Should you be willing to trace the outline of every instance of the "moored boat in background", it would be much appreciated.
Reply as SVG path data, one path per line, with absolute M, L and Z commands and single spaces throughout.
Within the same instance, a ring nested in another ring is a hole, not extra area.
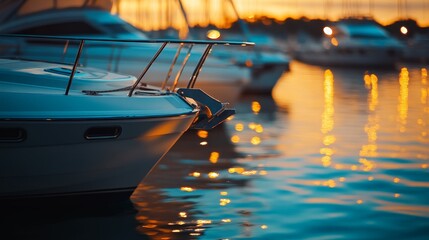
M 399 61 L 402 56 L 405 47 L 396 39 L 388 34 L 381 26 L 371 19 L 351 18 L 349 19 L 343 19 L 336 22 L 331 26 L 327 26 L 323 29 L 324 35 L 319 39 L 301 39 L 291 51 L 295 59 L 312 64 L 331 66 L 360 66 L 383 67 L 392 67 Z

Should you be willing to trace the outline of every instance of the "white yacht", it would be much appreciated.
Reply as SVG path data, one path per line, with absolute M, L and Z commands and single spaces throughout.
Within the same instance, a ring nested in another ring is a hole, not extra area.
M 312 64 L 334 66 L 370 66 L 374 67 L 387 66 L 394 66 L 401 56 L 403 52 L 403 45 L 397 40 L 391 36 L 377 23 L 369 19 L 362 19 L 344 19 L 334 23 L 332 26 L 326 26 L 323 30 L 324 36 L 318 41 L 304 41 L 298 43 L 298 47 L 294 49 L 294 57 L 298 60 Z
M 164 89 L 153 87 L 143 82 L 145 71 L 138 77 L 110 72 L 99 69 L 82 66 L 80 56 L 85 50 L 85 46 L 96 39 L 92 39 L 32 36 L 32 40 L 47 41 L 79 41 L 79 47 L 75 54 L 75 59 L 71 64 L 67 64 L 10 57 L 6 49 L 1 49 L 0 54 L 6 52 L 6 57 L 0 56 L 0 128 L 0 199 L 25 197 L 65 195 L 108 192 L 132 191 L 188 128 L 211 129 L 233 114 L 234 110 L 207 95 L 199 89 L 192 88 L 204 62 L 204 58 L 195 66 L 194 73 L 188 88 L 175 88 L 176 82 Z M 128 41 L 141 44 L 160 44 L 164 47 L 168 44 L 213 44 L 206 42 L 161 42 L 152 41 Z M 17 41 L 18 36 L 2 35 L 1 39 L 12 44 Z M 97 43 L 112 44 L 111 40 L 97 39 Z M 159 54 L 154 56 L 151 62 L 154 63 Z M 151 63 L 145 68 L 150 71 Z M 166 68 L 164 75 L 169 72 Z
M 232 41 L 245 41 L 254 42 L 255 46 L 246 50 L 233 48 L 234 49 L 228 48 L 218 47 L 213 55 L 222 59 L 228 59 L 232 64 L 249 69 L 250 73 L 250 80 L 243 92 L 258 93 L 270 93 L 284 72 L 289 70 L 290 59 L 275 42 L 273 38 L 265 34 L 259 34 L 251 33 L 246 22 L 242 19 L 240 17 L 233 1 L 228 1 L 236 17 L 241 29 L 238 34 L 225 34 L 220 31 L 216 38 L 212 38 L 209 36 L 202 36 L 209 39 Z M 177 0 L 190 32 L 192 33 L 192 29 L 189 23 L 185 8 L 181 0 Z M 198 36 L 189 36 L 189 38 L 198 39 L 202 39 Z
M 66 3 L 64 8 L 48 6 L 44 9 L 32 13 L 19 15 L 19 9 L 12 13 L 12 17 L 0 23 L 0 33 L 40 35 L 73 36 L 81 36 L 95 38 L 133 39 L 148 40 L 144 32 L 140 31 L 117 16 L 97 6 L 70 7 Z M 250 71 L 246 68 L 233 65 L 218 58 L 210 56 L 205 63 L 205 67 L 200 74 L 196 87 L 203 88 L 206 92 L 220 100 L 234 105 L 245 87 L 250 80 Z M 106 47 L 94 42 L 92 47 L 88 46 L 82 54 L 82 61 L 87 63 L 87 66 L 109 69 L 110 71 L 138 76 L 140 74 L 141 66 L 148 62 L 156 52 L 158 47 L 149 45 L 135 47 L 127 43 L 125 47 L 117 48 Z M 72 45 L 67 46 L 63 44 L 52 45 L 50 41 L 28 39 L 19 46 L 19 54 L 23 57 L 28 56 L 32 57 L 37 56 L 42 60 L 55 60 L 51 56 L 58 56 L 57 52 L 64 50 L 64 59 L 73 47 Z M 177 52 L 175 48 L 167 46 L 157 60 L 157 64 L 146 75 L 146 82 L 160 86 L 163 80 L 158 78 L 159 74 L 164 72 Z M 200 48 L 194 50 L 189 57 L 189 63 L 197 63 L 204 51 Z M 40 1 L 32 1 L 20 0 L 25 3 L 20 8 L 29 8 Z M 192 69 L 185 68 L 183 72 L 183 78 L 192 76 Z M 43 47 L 44 52 L 40 52 L 40 45 L 49 45 L 50 49 Z M 182 59 L 186 56 L 186 48 L 179 54 Z M 126 66 L 122 59 L 128 59 Z M 96 59 L 88 59 L 89 55 Z M 89 4 L 94 2 L 84 1 Z

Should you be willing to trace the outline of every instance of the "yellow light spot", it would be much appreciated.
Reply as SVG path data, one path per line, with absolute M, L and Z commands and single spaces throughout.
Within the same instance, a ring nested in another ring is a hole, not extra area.
M 252 122 L 248 124 L 248 128 L 252 130 L 256 130 L 255 129 L 257 125 L 256 123 Z
M 322 165 L 325 167 L 327 167 L 331 165 L 331 157 L 329 156 L 323 156 L 321 160 L 322 161 Z
M 260 133 L 264 132 L 263 131 L 263 126 L 259 124 L 259 126 L 258 124 L 255 128 L 255 132 Z
M 219 173 L 215 172 L 209 172 L 208 175 L 209 178 L 213 179 L 219 177 Z
M 428 168 L 428 164 L 423 164 L 422 163 L 421 168 L 426 169 Z
M 231 219 L 223 219 L 220 221 L 227 223 L 231 222 Z
M 187 217 L 187 213 L 185 212 L 179 212 L 179 216 L 183 218 L 186 218 Z
M 335 180 L 331 179 L 330 180 L 323 182 L 323 186 L 328 186 L 330 188 L 334 188 L 336 187 L 336 183 Z
M 339 180 L 341 182 L 345 182 L 346 178 L 344 177 L 340 177 Z
M 235 126 L 235 130 L 240 132 L 241 131 L 245 130 L 244 129 L 244 125 L 241 123 L 237 123 Z
M 201 175 L 202 174 L 198 172 L 194 172 L 189 175 L 195 177 L 200 177 Z
M 320 153 L 328 156 L 332 156 L 334 152 L 332 148 L 321 148 L 320 151 Z
M 197 224 L 200 225 L 206 224 L 210 224 L 213 222 L 211 220 L 207 220 L 199 219 L 201 220 L 197 220 Z
M 267 229 L 269 227 L 266 225 L 261 225 L 261 229 Z
M 178 229 L 177 229 L 173 229 L 172 232 L 174 233 L 178 233 L 183 231 Z
M 359 168 L 355 165 L 352 165 L 351 168 L 352 171 L 355 171 Z
M 261 107 L 260 103 L 256 101 L 252 101 L 252 103 L 251 107 L 253 112 L 255 113 L 259 113 L 261 109 Z
M 252 170 L 250 171 L 246 171 L 242 172 L 242 176 L 243 175 L 247 176 L 254 175 L 258 172 L 256 170 Z
M 234 168 L 229 168 L 228 171 L 230 173 L 236 173 L 240 174 L 245 171 L 245 169 L 240 167 L 236 167 Z
M 369 178 L 368 176 L 368 181 L 373 181 L 374 179 L 373 175 L 372 177 L 371 175 Z
M 212 29 L 214 30 L 209 30 L 207 33 L 207 38 L 214 40 L 219 39 L 221 35 L 221 34 L 218 30 Z
M 205 146 L 209 143 L 207 141 L 203 141 L 201 142 L 200 143 L 201 146 Z
M 334 46 L 338 46 L 339 44 L 338 40 L 334 37 L 331 39 L 331 44 Z
M 400 181 L 400 179 L 396 177 L 393 179 L 394 184 L 395 183 L 399 183 Z
M 231 137 L 231 142 L 234 143 L 238 143 L 240 140 L 239 136 L 235 135 Z
M 219 156 L 219 152 L 211 152 L 209 159 L 210 162 L 214 164 L 218 162 Z
M 191 192 L 195 190 L 191 187 L 181 187 L 180 189 L 181 191 L 190 192 Z
M 259 145 L 261 143 L 261 139 L 259 137 L 255 136 L 253 138 L 252 136 L 251 143 L 254 145 Z
M 395 193 L 394 196 L 396 198 L 400 197 L 400 194 L 399 193 Z
M 184 225 L 186 223 L 183 221 L 177 221 L 176 224 L 180 225 Z
M 260 172 L 259 170 L 259 175 L 267 175 L 267 171 L 263 170 L 261 170 Z
M 231 200 L 229 199 L 220 199 L 220 204 L 221 206 L 225 206 L 231 202 Z
M 221 193 L 220 191 L 220 195 L 224 196 L 228 195 L 228 192 L 224 191 L 222 191 Z
M 208 136 L 208 131 L 203 130 L 199 130 L 197 133 L 198 137 L 203 138 L 207 138 Z
M 359 199 L 355 202 L 358 204 L 362 204 L 363 202 L 363 200 L 361 199 Z
M 335 136 L 331 135 L 328 135 L 324 137 L 323 140 L 323 144 L 326 146 L 328 146 L 334 143 L 336 140 Z

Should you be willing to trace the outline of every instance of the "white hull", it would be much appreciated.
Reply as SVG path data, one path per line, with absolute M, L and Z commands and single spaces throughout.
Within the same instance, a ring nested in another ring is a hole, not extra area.
M 316 51 L 306 51 L 300 52 L 295 55 L 297 60 L 313 64 L 325 66 L 389 66 L 394 66 L 398 59 L 398 57 L 390 54 L 388 49 L 376 49 L 365 48 L 365 55 L 359 53 L 361 48 L 357 48 L 355 49 L 351 48 L 350 53 L 346 54 L 337 49 L 324 50 Z
M 266 66 L 260 69 L 252 68 L 252 77 L 250 82 L 245 88 L 244 92 L 255 93 L 270 93 L 278 81 L 278 80 L 287 68 L 285 65 L 279 65 L 271 64 L 273 65 Z
M 1 159 L 0 164 L 0 190 L 0 197 L 14 197 L 34 195 L 51 195 L 124 190 L 133 189 L 150 171 L 162 156 L 167 152 L 190 125 L 194 119 L 195 115 L 183 115 L 177 117 L 121 120 L 55 121 L 1 121 L 1 128 L 17 127 L 26 131 L 26 140 L 21 142 L 0 142 Z M 91 140 L 85 139 L 85 132 L 93 127 L 121 127 L 121 134 L 118 138 Z

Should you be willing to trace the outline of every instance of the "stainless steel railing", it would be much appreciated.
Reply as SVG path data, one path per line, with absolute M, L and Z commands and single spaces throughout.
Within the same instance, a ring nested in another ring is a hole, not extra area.
M 157 43 L 161 44 L 157 52 L 152 57 L 137 79 L 137 81 L 130 87 L 127 95 L 131 97 L 136 89 L 139 85 L 146 74 L 158 57 L 168 44 L 178 44 L 178 48 L 177 52 L 173 58 L 167 76 L 162 84 L 161 89 L 165 88 L 181 50 L 185 44 L 190 45 L 187 53 L 173 82 L 172 88 L 173 92 L 178 83 L 179 79 L 188 60 L 194 45 L 206 45 L 205 49 L 196 66 L 195 67 L 186 87 L 189 88 L 193 88 L 197 80 L 199 74 L 208 56 L 214 45 L 225 45 L 248 46 L 252 46 L 255 44 L 248 42 L 220 41 L 194 40 L 169 40 L 161 39 L 139 40 L 118 39 L 79 37 L 46 36 L 42 35 L 32 35 L 10 34 L 0 34 L 0 38 L 18 38 L 37 39 L 41 41 L 47 41 L 62 40 L 66 41 L 66 45 L 64 46 L 63 53 L 67 51 L 70 41 L 76 41 L 80 43 L 75 57 L 68 82 L 65 91 L 65 95 L 68 95 L 78 66 L 85 43 L 89 41 L 96 41 L 102 45 L 112 43 L 140 43 L 144 44 Z

